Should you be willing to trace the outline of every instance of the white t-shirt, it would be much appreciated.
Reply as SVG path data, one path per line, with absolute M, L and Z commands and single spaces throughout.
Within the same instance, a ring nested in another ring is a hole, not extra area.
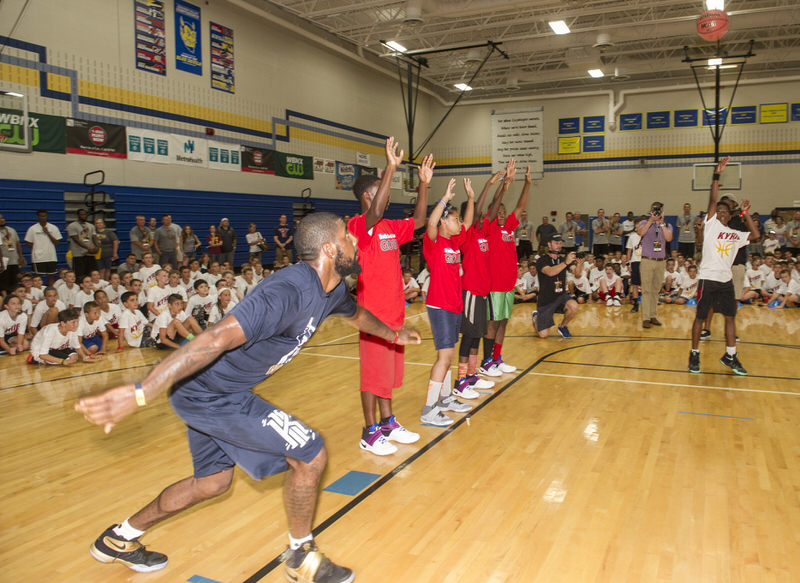
M 601 278 L 604 277 L 605 269 L 599 269 L 593 266 L 589 273 L 588 278 L 592 290 L 599 289 L 599 283 Z
M 186 291 L 182 285 L 178 284 L 178 285 L 174 287 L 168 285 L 164 287 L 166 288 L 168 295 L 176 294 L 182 297 L 184 301 L 189 301 L 187 296 Z
M 43 362 L 40 358 L 41 355 L 47 355 L 50 350 L 59 350 L 71 348 L 77 351 L 80 345 L 80 341 L 76 332 L 69 332 L 65 335 L 61 334 L 58 323 L 53 323 L 42 328 L 34 337 L 31 343 L 31 352 L 33 359 L 39 362 Z
M 682 278 L 680 285 L 680 296 L 684 298 L 689 299 L 696 297 L 699 280 L 699 277 L 691 278 L 687 275 L 686 277 Z
M 225 310 L 221 310 L 218 304 L 219 303 L 215 303 L 211 309 L 208 316 L 208 325 L 214 324 L 218 322 L 227 315 L 230 311 L 235 305 L 233 302 L 230 302 Z
M 77 307 L 77 299 L 76 297 L 78 292 L 81 291 L 79 286 L 74 283 L 70 289 L 65 283 L 62 287 L 58 288 L 58 295 L 60 300 L 65 304 L 69 306 Z
M 616 272 L 612 273 L 610 279 L 604 269 L 601 279 L 603 281 L 605 281 L 607 289 L 611 289 L 615 287 L 615 282 L 621 278 L 615 273 Z M 599 288 L 599 281 L 598 286 Z
M 765 278 L 766 277 L 769 276 L 772 272 L 773 270 L 767 265 L 762 263 L 758 268 L 763 274 Z
M 702 261 L 698 271 L 698 279 L 722 282 L 731 281 L 732 277 L 731 267 L 739 249 L 747 245 L 749 233 L 735 230 L 721 224 L 715 214 L 704 219 L 704 232 L 702 256 Z
M 163 328 L 167 328 L 174 319 L 177 319 L 181 322 L 185 321 L 190 315 L 183 311 L 181 311 L 177 316 L 173 317 L 168 309 L 167 309 L 156 318 L 152 326 L 151 336 L 155 341 L 159 341 L 160 330 Z
M 31 321 L 30 325 L 35 328 L 38 328 L 40 324 L 45 313 L 50 309 L 46 302 L 42 301 L 36 306 L 32 315 Z M 65 310 L 67 306 L 61 301 L 57 299 L 54 307 L 59 311 Z
M 751 289 L 756 290 L 761 289 L 764 281 L 765 277 L 764 273 L 759 269 L 748 269 L 745 274 L 746 278 L 746 282 L 745 285 Z
M 539 289 L 538 275 L 533 275 L 529 272 L 525 272 L 522 277 L 525 286 L 524 288 L 527 293 L 529 293 Z
M 107 294 L 109 303 L 112 304 L 120 304 L 120 300 L 121 296 L 126 290 L 122 285 L 118 285 L 116 290 L 110 285 L 108 285 L 103 288 L 103 291 Z
M 39 302 L 44 298 L 44 294 L 41 288 L 32 287 L 26 290 L 26 298 L 30 300 L 34 304 Z
M 671 286 L 670 291 L 678 289 L 681 285 L 683 279 L 679 272 L 676 271 L 672 272 L 665 270 L 663 282 L 666 283 L 667 277 L 671 277 Z
M 251 292 L 256 286 L 257 282 L 248 283 L 242 276 L 237 276 L 235 279 L 235 283 L 237 291 L 243 296 L 244 296 Z
M 764 280 L 762 289 L 767 292 L 770 293 L 776 292 L 781 282 L 780 278 L 775 276 L 774 273 L 770 273 Z
M 631 263 L 636 262 L 640 262 L 642 257 L 641 238 L 639 234 L 634 231 L 627 239 L 626 248 L 632 250 L 630 258 Z
M 194 281 L 190 281 L 189 283 L 184 282 L 181 278 L 178 285 L 184 290 L 184 294 L 187 300 L 187 301 L 193 296 L 197 294 L 197 292 L 194 286 Z
M 31 256 L 32 262 L 36 263 L 51 262 L 56 262 L 57 258 L 55 246 L 45 232 L 45 228 L 49 231 L 53 238 L 59 241 L 63 238 L 58 228 L 48 222 L 43 228 L 38 222 L 29 228 L 26 233 L 25 241 L 32 244 Z
M 147 291 L 147 304 L 152 303 L 153 307 L 152 311 L 148 308 L 150 321 L 155 320 L 158 315 L 167 310 L 169 293 L 167 289 L 156 286 Z
M 101 331 L 105 331 L 105 326 L 106 322 L 101 313 L 101 315 L 94 322 L 90 324 L 86 318 L 84 313 L 80 318 L 77 333 L 79 337 L 86 338 L 90 338 L 95 336 Z
M 780 243 L 777 238 L 775 239 L 765 239 L 762 243 L 762 248 L 764 253 L 772 253 L 780 247 Z
M 73 307 L 78 308 L 82 313 L 85 303 L 90 301 L 94 301 L 94 294 L 91 290 L 88 294 L 81 289 L 75 293 Z
M 129 346 L 136 347 L 140 346 L 145 327 L 149 322 L 138 309 L 132 311 L 128 309 L 124 309 L 119 322 L 119 329 L 124 331 L 124 337 Z
M 404 281 L 404 292 L 405 290 L 414 289 L 420 289 L 420 287 L 416 280 L 415 280 L 412 276 L 406 284 Z
M 795 295 L 800 294 L 800 283 L 792 279 L 791 278 L 788 284 L 781 281 L 776 290 L 778 294 L 785 295 L 790 294 Z
M 26 315 L 27 316 L 31 316 L 34 310 L 33 305 L 28 299 L 24 299 L 22 302 L 20 311 Z
M 581 291 L 582 293 L 589 294 L 591 291 L 591 287 L 588 278 L 583 272 L 580 277 L 576 277 L 570 272 L 568 272 L 566 278 L 567 282 L 573 282 L 575 289 Z
M 200 307 L 204 310 L 206 314 L 209 314 L 210 310 L 217 300 L 217 296 L 210 293 L 203 297 L 201 297 L 198 293 L 191 297 L 187 303 L 185 311 L 187 315 L 192 315 L 196 308 Z
M 7 310 L 3 310 L 0 314 L 0 339 L 7 335 L 24 335 L 27 327 L 27 318 L 26 314 L 19 312 L 13 320 Z
M 256 243 L 258 240 L 263 238 L 259 231 L 254 233 L 246 233 L 246 240 L 249 245 L 249 253 L 257 253 L 262 250 Z
M 161 269 L 160 265 L 155 264 L 149 267 L 142 266 L 138 272 L 132 277 L 141 281 L 143 289 L 148 289 L 157 286 L 155 275 L 157 271 Z
M 105 324 L 118 327 L 122 313 L 122 310 L 119 305 L 110 303 L 108 305 L 108 311 L 101 311 L 101 317 L 105 320 Z
M 200 279 L 202 279 L 208 283 L 210 288 L 215 288 L 216 284 L 222 277 L 220 274 L 215 275 L 207 272 L 200 275 Z M 257 277 L 254 273 L 254 281 L 257 281 Z

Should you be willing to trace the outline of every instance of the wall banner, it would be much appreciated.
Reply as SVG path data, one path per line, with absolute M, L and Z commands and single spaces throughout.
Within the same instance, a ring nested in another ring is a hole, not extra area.
M 643 113 L 629 113 L 627 114 L 620 114 L 619 131 L 636 131 L 642 129 Z
M 34 151 L 66 154 L 65 122 L 63 117 L 46 115 L 28 111 L 28 126 L 30 130 L 31 143 Z M 24 145 L 24 134 L 22 126 L 22 111 L 0 108 L 0 143 Z
M 199 8 L 183 0 L 175 0 L 174 10 L 175 26 L 175 41 L 176 69 L 202 76 L 202 45 L 200 23 L 201 12 Z
M 143 129 L 127 127 L 126 129 L 127 137 L 128 159 L 132 160 L 166 164 L 170 164 L 170 135 L 165 133 L 161 133 Z
M 314 166 L 313 166 L 315 174 L 319 173 L 330 174 L 336 174 L 336 164 L 334 160 L 329 159 L 317 158 L 315 156 L 314 161 Z
M 581 154 L 581 139 L 580 135 L 575 137 L 558 137 L 558 154 Z
M 237 171 L 241 171 L 241 146 L 219 142 L 208 141 L 208 167 L 212 169 L 222 170 Z
M 693 127 L 698 127 L 698 110 L 694 109 L 690 109 L 686 110 L 674 110 L 674 127 L 678 128 Z
M 336 188 L 340 190 L 351 191 L 354 185 L 355 180 L 357 176 L 358 169 L 357 165 L 336 161 Z
M 275 172 L 277 176 L 301 179 L 314 179 L 313 158 L 309 156 L 304 156 L 280 152 L 275 152 Z
M 66 152 L 72 154 L 80 154 L 118 158 L 126 158 L 126 130 L 124 126 L 67 118 L 65 122 L 66 130 Z
M 136 68 L 164 76 L 166 75 L 166 51 L 164 5 L 163 0 L 134 0 L 135 24 L 135 44 Z
M 208 149 L 207 140 L 203 138 L 197 138 L 181 135 L 169 134 L 169 145 L 170 159 L 171 163 L 175 164 L 199 167 L 208 167 Z
M 241 151 L 241 167 L 242 171 L 266 174 L 275 174 L 275 151 L 247 146 L 242 146 Z
M 234 51 L 233 30 L 229 28 L 210 21 L 210 52 L 211 84 L 212 88 L 231 93 L 235 93 L 234 69 Z
M 491 115 L 492 141 L 492 172 L 504 171 L 506 163 L 512 156 L 516 161 L 517 167 L 523 171 L 517 173 L 518 178 L 523 178 L 526 166 L 530 166 L 532 176 L 539 179 L 543 174 L 543 108 L 539 107 L 527 111 L 521 112 L 496 113 Z

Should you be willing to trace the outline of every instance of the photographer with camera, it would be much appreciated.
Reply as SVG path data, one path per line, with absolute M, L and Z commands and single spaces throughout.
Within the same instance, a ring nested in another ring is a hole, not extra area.
M 550 329 L 554 324 L 554 313 L 560 313 L 564 314 L 563 320 L 557 328 L 560 335 L 565 338 L 572 337 L 567 325 L 577 313 L 578 303 L 569 294 L 566 283 L 567 269 L 577 262 L 575 251 L 569 252 L 564 259 L 560 254 L 562 247 L 562 236 L 558 233 L 551 235 L 546 243 L 548 251 L 537 260 L 537 269 L 539 273 L 539 284 L 538 309 L 532 313 L 533 329 L 540 338 L 547 338 Z
M 661 322 L 657 318 L 658 294 L 664 278 L 665 265 L 669 244 L 673 238 L 673 228 L 664 221 L 662 202 L 652 202 L 649 218 L 637 226 L 637 233 L 642 237 L 641 244 L 642 257 L 640 267 L 642 298 L 641 305 L 642 323 L 643 329 L 649 329 L 652 325 L 661 326 Z

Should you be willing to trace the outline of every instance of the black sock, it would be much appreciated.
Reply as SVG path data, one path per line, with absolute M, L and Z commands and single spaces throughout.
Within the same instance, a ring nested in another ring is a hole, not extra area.
M 492 356 L 494 345 L 494 339 L 491 339 L 484 336 L 483 341 L 484 362 L 492 360 Z

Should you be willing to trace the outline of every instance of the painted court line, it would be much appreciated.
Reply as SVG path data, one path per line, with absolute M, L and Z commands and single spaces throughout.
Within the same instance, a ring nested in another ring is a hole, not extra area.
M 800 396 L 799 392 L 791 392 L 768 390 L 710 386 L 659 382 L 612 378 L 558 374 L 548 373 L 530 372 L 529 375 L 543 376 L 574 379 L 585 380 L 607 381 L 619 383 L 641 384 L 671 387 L 700 389 L 724 391 L 764 393 L 793 396 Z
M 702 416 L 706 416 L 726 418 L 744 420 L 755 420 L 755 418 L 723 415 L 707 413 L 688 412 L 684 411 L 678 411 L 678 413 L 682 414 Z

